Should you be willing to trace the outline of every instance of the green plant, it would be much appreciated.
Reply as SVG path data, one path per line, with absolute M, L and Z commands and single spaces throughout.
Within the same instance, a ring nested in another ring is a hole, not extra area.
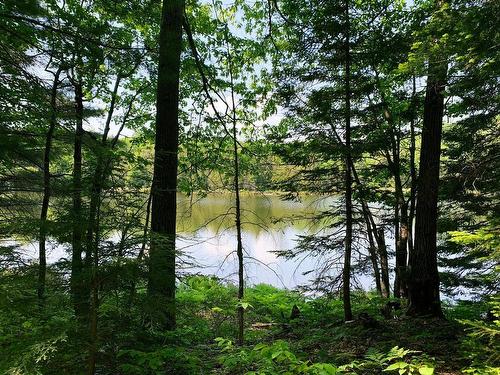
M 372 350 L 368 352 L 363 360 L 359 361 L 355 361 L 349 364 L 342 366 L 340 370 L 352 374 L 357 374 L 357 370 L 363 373 L 379 373 L 380 371 L 389 372 L 397 372 L 401 375 L 406 374 L 434 375 L 434 368 L 430 363 L 420 356 L 416 356 L 414 355 L 420 352 L 402 348 L 395 346 L 385 353 L 377 350 Z
M 118 355 L 122 362 L 119 367 L 121 371 L 124 375 L 146 374 L 157 375 L 168 373 L 195 373 L 199 366 L 197 359 L 188 353 L 184 348 L 178 347 L 164 347 L 153 351 L 147 352 L 136 350 L 121 350 Z
M 25 353 L 22 354 L 15 365 L 7 370 L 5 374 L 12 375 L 16 375 L 41 374 L 44 367 L 51 358 L 53 358 L 59 349 L 59 345 L 67 340 L 67 336 L 63 334 L 58 337 L 34 344 L 27 349 Z
M 490 303 L 490 311 L 493 316 L 492 322 L 480 320 L 460 320 L 464 324 L 468 327 L 469 334 L 463 341 L 463 347 L 466 355 L 471 362 L 471 366 L 463 372 L 474 374 L 500 374 L 500 297 L 496 296 Z
M 292 375 L 299 374 L 322 375 L 332 375 L 337 374 L 338 370 L 334 365 L 327 363 L 313 363 L 299 359 L 290 349 L 288 343 L 282 340 L 278 340 L 270 344 L 261 343 L 256 345 L 252 350 L 246 349 L 235 350 L 231 341 L 223 338 L 217 338 L 217 343 L 222 352 L 226 352 L 219 358 L 227 373 L 244 373 L 248 375 L 263 375 L 286 374 Z

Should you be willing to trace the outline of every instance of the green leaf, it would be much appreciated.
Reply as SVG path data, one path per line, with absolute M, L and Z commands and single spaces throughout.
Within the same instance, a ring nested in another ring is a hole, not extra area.
M 424 375 L 433 375 L 434 373 L 434 368 L 427 366 L 423 366 L 418 369 L 419 373 L 419 374 Z
M 408 365 L 408 364 L 404 362 L 397 362 L 389 366 L 385 369 L 382 371 L 394 371 L 399 369 L 403 369 L 409 366 Z
M 241 301 L 238 303 L 238 307 L 242 307 L 245 310 L 250 307 L 250 308 L 254 308 L 253 307 L 250 303 Z

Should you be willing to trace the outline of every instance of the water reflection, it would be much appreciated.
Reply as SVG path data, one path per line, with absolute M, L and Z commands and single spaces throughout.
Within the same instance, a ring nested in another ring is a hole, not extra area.
M 334 202 L 333 198 L 310 195 L 303 195 L 299 201 L 282 200 L 278 195 L 247 193 L 242 195 L 242 233 L 245 256 L 245 274 L 248 284 L 266 283 L 281 287 L 293 288 L 306 283 L 314 277 L 314 272 L 304 277 L 304 271 L 319 270 L 324 261 L 321 257 L 292 260 L 277 257 L 273 251 L 291 249 L 295 247 L 298 236 L 320 231 L 325 224 L 311 219 L 318 213 L 331 207 Z M 234 196 L 229 193 L 218 193 L 203 197 L 195 197 L 178 196 L 178 227 L 177 248 L 183 254 L 181 259 L 188 259 L 194 263 L 186 272 L 198 272 L 206 274 L 215 274 L 223 278 L 236 280 L 237 265 L 235 252 L 236 246 L 236 235 L 234 209 Z M 52 240 L 47 244 L 49 264 L 69 257 L 68 244 L 59 244 Z M 38 247 L 36 241 L 21 245 L 26 257 L 35 260 L 38 256 Z M 363 277 L 361 281 L 365 288 L 371 288 L 372 278 Z M 116 243 L 120 240 L 120 233 L 116 233 L 107 240 Z
M 320 259 L 311 259 L 292 261 L 277 257 L 272 251 L 292 249 L 298 236 L 318 230 L 321 223 L 310 219 L 317 213 L 328 208 L 333 202 L 331 198 L 308 195 L 301 197 L 300 201 L 285 201 L 276 195 L 244 194 L 241 203 L 243 214 L 242 221 L 243 225 L 242 230 L 247 279 L 251 284 L 264 282 L 278 286 L 292 288 L 307 281 L 312 277 L 301 275 L 305 271 L 317 268 Z M 223 277 L 234 279 L 237 263 L 234 251 L 236 247 L 236 231 L 234 227 L 234 197 L 229 193 L 197 198 L 179 197 L 179 206 L 178 227 L 179 237 L 177 243 L 178 249 L 195 259 L 202 266 L 194 269 L 203 273 L 211 273 Z

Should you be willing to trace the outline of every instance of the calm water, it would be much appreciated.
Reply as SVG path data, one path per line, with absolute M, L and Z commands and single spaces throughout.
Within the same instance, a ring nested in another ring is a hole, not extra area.
M 312 196 L 302 197 L 300 201 L 285 201 L 276 195 L 244 194 L 241 199 L 242 217 L 242 232 L 245 257 L 245 267 L 247 282 L 253 284 L 262 282 L 282 287 L 292 288 L 309 280 L 313 275 L 303 276 L 303 272 L 320 268 L 321 259 L 307 259 L 287 260 L 278 257 L 273 251 L 292 249 L 298 236 L 320 230 L 320 226 L 311 219 L 319 211 L 327 209 L 332 202 L 331 199 Z M 204 266 L 194 270 L 204 273 L 217 274 L 218 276 L 234 279 L 237 268 L 236 253 L 236 236 L 234 208 L 234 196 L 230 194 L 214 194 L 198 200 L 179 199 L 178 237 L 177 248 Z
M 277 195 L 259 194 L 242 194 L 241 204 L 242 212 L 242 230 L 245 259 L 245 276 L 248 284 L 266 283 L 281 287 L 292 288 L 305 283 L 314 278 L 315 270 L 321 269 L 325 259 L 319 258 L 300 258 L 293 261 L 278 257 L 273 251 L 294 249 L 298 236 L 322 231 L 322 224 L 312 220 L 313 216 L 323 210 L 327 210 L 334 203 L 334 199 L 309 195 L 301 197 L 300 201 L 285 201 Z M 236 281 L 237 262 L 235 253 L 236 241 L 234 195 L 227 193 L 215 193 L 202 198 L 178 196 L 178 233 L 177 246 L 182 262 L 194 262 L 192 266 L 186 267 L 185 272 L 199 272 L 205 274 L 215 274 L 220 277 Z M 67 247 L 48 244 L 48 262 L 53 263 L 68 256 Z M 30 257 L 37 258 L 37 243 L 24 246 Z M 371 278 L 364 277 L 360 280 L 364 288 L 371 288 Z M 119 234 L 110 240 L 119 240 Z M 306 275 L 302 274 L 307 271 L 314 271 Z M 340 264 L 335 266 L 340 270 Z

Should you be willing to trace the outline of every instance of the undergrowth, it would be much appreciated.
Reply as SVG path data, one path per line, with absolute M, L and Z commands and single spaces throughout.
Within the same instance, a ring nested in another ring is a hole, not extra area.
M 493 300 L 486 303 L 463 302 L 445 308 L 446 320 L 404 317 L 404 308 L 394 311 L 391 319 L 384 318 L 380 310 L 387 301 L 371 293 L 356 294 L 353 299 L 355 320 L 347 324 L 342 321 L 342 304 L 337 298 L 307 297 L 296 292 L 278 289 L 268 285 L 257 285 L 247 289 L 244 302 L 246 325 L 244 347 L 234 346 L 237 293 L 236 288 L 213 277 L 196 276 L 184 279 L 177 290 L 178 323 L 176 331 L 165 332 L 149 324 L 140 307 L 145 303 L 145 290 L 141 285 L 132 299 L 117 293 L 110 293 L 102 299 L 99 318 L 99 374 L 269 374 L 424 374 L 499 374 L 499 300 Z M 65 289 L 52 289 L 49 315 L 37 313 L 35 296 L 28 277 L 20 290 L 18 277 L 14 289 L 7 278 L 0 288 L 0 374 L 84 374 L 88 345 L 86 335 L 73 319 Z M 293 306 L 299 313 L 294 319 L 290 317 Z M 488 310 L 490 321 L 483 316 Z

